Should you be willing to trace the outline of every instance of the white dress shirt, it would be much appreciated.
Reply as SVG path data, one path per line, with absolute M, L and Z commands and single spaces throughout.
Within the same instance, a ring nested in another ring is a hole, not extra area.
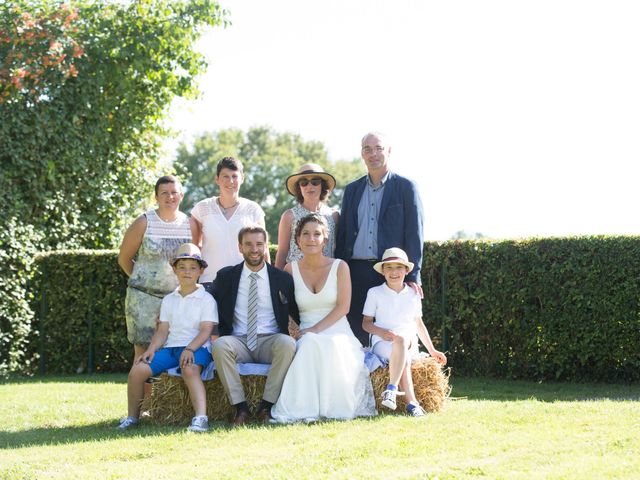
M 217 304 L 211 295 L 205 291 L 202 285 L 198 285 L 196 290 L 190 294 L 183 297 L 179 292 L 179 287 L 162 299 L 159 322 L 169 322 L 169 333 L 164 347 L 185 347 L 199 334 L 201 322 L 207 322 L 218 323 L 218 317 Z M 203 346 L 210 351 L 210 340 L 207 340 Z
M 257 319 L 258 326 L 257 331 L 258 335 L 278 333 L 279 329 L 275 317 L 271 298 L 269 278 L 266 264 L 259 272 L 254 272 L 247 267 L 245 262 L 240 278 L 234 313 L 233 335 L 238 336 L 246 335 L 247 331 L 247 321 L 249 285 L 250 283 L 249 274 L 256 273 L 259 277 L 257 280 L 258 296 Z

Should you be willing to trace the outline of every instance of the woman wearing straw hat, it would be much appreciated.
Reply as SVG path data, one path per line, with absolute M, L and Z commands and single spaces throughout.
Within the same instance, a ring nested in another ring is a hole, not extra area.
M 297 199 L 298 204 L 292 208 L 285 211 L 281 216 L 278 233 L 278 247 L 275 264 L 276 268 L 283 269 L 285 264 L 302 259 L 302 253 L 295 241 L 294 233 L 300 219 L 312 213 L 318 213 L 326 219 L 329 231 L 329 237 L 322 253 L 327 257 L 333 257 L 335 246 L 336 227 L 339 220 L 339 212 L 325 205 L 325 200 L 336 185 L 336 179 L 317 164 L 309 163 L 300 167 L 297 173 L 290 175 L 286 181 L 287 191 Z

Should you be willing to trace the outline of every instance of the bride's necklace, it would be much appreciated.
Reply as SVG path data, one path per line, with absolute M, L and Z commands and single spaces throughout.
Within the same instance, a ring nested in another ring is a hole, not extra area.
M 228 211 L 232 210 L 233 209 L 237 206 L 238 206 L 239 202 L 237 199 L 234 204 L 228 207 L 224 207 L 220 201 L 219 196 L 216 200 L 217 203 L 223 214 L 224 215 L 226 216 Z

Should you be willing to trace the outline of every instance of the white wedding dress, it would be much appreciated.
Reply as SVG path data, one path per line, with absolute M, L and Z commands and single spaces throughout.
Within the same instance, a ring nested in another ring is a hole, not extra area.
M 360 343 L 353 334 L 346 317 L 343 317 L 330 327 L 317 334 L 308 332 L 298 340 L 296 354 L 285 378 L 279 399 L 272 409 L 272 415 L 276 422 L 287 423 L 299 421 L 314 421 L 321 418 L 334 419 L 351 419 L 358 416 L 371 416 L 377 414 L 369 372 L 364 363 L 364 353 Z M 325 284 L 320 292 L 314 294 L 307 287 L 300 274 L 297 262 L 291 263 L 295 288 L 295 296 L 300 312 L 301 321 L 300 328 L 309 328 L 324 318 L 336 306 L 337 292 L 337 271 L 340 260 L 334 260 Z

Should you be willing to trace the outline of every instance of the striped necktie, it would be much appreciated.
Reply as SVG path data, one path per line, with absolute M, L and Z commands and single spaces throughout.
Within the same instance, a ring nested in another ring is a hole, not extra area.
M 247 326 L 247 347 L 252 351 L 256 349 L 257 345 L 257 318 L 258 296 L 257 280 L 260 276 L 256 273 L 251 273 L 249 276 L 250 281 L 249 285 L 247 319 L 248 317 Z

